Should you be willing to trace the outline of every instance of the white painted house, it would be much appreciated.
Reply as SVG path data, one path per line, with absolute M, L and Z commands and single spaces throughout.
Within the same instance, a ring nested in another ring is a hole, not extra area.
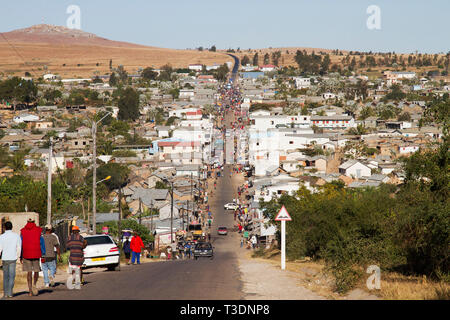
M 24 113 L 14 117 L 13 120 L 15 123 L 30 122 L 39 121 L 39 116 L 34 115 L 26 113 Z
M 417 152 L 420 148 L 419 146 L 415 145 L 400 145 L 398 148 L 400 154 L 402 155 L 407 154 L 411 154 Z
M 268 115 L 270 116 L 265 115 L 259 116 L 250 116 L 251 127 L 260 130 L 266 130 L 270 128 L 293 127 L 302 128 L 306 128 L 310 127 L 311 121 L 311 116 L 300 115 L 280 115 L 276 116 Z
M 311 125 L 314 125 L 320 128 L 327 128 L 346 129 L 356 127 L 355 119 L 351 116 L 333 115 L 335 116 L 311 116 L 310 121 L 311 119 Z
M 201 64 L 190 64 L 188 68 L 189 70 L 198 71 L 202 71 L 203 67 L 203 65 Z
M 340 165 L 339 168 L 339 173 L 340 173 L 349 177 L 358 178 L 371 176 L 371 168 L 356 160 L 348 160 Z
M 310 78 L 300 77 L 294 77 L 295 82 L 296 84 L 296 88 L 299 89 L 309 88 L 311 85 L 311 80 Z

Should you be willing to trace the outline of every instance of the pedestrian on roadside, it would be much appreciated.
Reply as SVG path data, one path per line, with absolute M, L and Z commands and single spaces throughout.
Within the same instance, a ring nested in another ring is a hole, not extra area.
M 29 296 L 38 295 L 38 290 L 36 286 L 39 276 L 39 272 L 41 271 L 39 261 L 41 257 L 45 254 L 45 246 L 43 238 L 41 235 L 43 229 L 35 225 L 34 218 L 29 218 L 25 227 L 21 229 L 22 251 L 20 260 L 23 266 L 23 271 L 27 273 L 27 282 L 29 290 Z
M 253 235 L 251 239 L 252 247 L 254 249 L 255 249 L 257 244 L 257 240 L 255 235 Z
M 45 233 L 43 236 L 46 250 L 41 261 L 42 269 L 44 277 L 44 281 L 45 287 L 54 286 L 54 280 L 56 272 L 57 262 L 57 255 L 60 261 L 62 261 L 60 251 L 59 241 L 53 233 L 52 235 L 52 225 L 48 223 L 45 227 Z M 50 275 L 48 274 L 50 270 Z
M 176 241 L 172 241 L 171 248 L 172 256 L 172 260 L 178 259 L 177 258 L 177 246 L 175 242 Z
M 185 257 L 188 257 L 189 259 L 191 258 L 190 251 L 190 247 L 191 247 L 189 242 L 186 242 L 184 248 L 185 253 Z
M 16 264 L 17 260 L 20 255 L 22 243 L 20 236 L 12 231 L 13 226 L 11 222 L 7 221 L 5 224 L 5 231 L 0 237 L 0 253 L 2 262 L 3 276 L 3 285 L 4 299 L 13 297 L 13 289 L 15 280 L 16 272 Z
M 140 264 L 140 259 L 141 251 L 144 247 L 144 244 L 137 231 L 134 231 L 134 234 L 131 240 L 130 246 L 131 252 L 131 264 L 135 265 L 134 264 L 137 259 L 137 264 Z
M 129 237 L 126 237 L 124 242 L 123 245 L 123 250 L 125 257 L 127 266 L 128 265 L 130 264 L 130 258 L 131 252 L 130 241 Z
M 244 243 L 244 239 L 242 235 L 240 242 L 240 247 L 242 248 Z
M 181 260 L 182 259 L 186 257 L 183 257 L 184 251 L 184 247 L 182 242 L 179 242 L 178 245 L 178 251 L 180 255 Z
M 82 279 L 82 270 L 81 268 L 84 262 L 84 254 L 83 250 L 87 245 L 87 241 L 79 234 L 80 230 L 78 226 L 74 225 L 72 228 L 71 234 L 68 239 L 67 244 L 67 249 L 70 250 L 69 259 L 69 269 L 72 275 L 75 274 L 75 289 L 81 289 Z

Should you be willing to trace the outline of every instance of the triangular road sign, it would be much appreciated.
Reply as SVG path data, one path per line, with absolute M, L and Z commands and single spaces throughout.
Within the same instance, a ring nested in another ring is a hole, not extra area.
M 292 221 L 292 219 L 285 207 L 284 204 L 282 207 L 275 218 L 275 221 Z

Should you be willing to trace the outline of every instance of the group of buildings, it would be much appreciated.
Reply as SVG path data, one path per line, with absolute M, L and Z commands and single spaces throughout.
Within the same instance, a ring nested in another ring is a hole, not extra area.
M 326 183 L 339 181 L 349 188 L 376 187 L 383 183 L 400 184 L 404 178 L 402 170 L 397 161 L 399 157 L 408 156 L 442 137 L 442 130 L 435 125 L 420 126 L 420 121 L 427 106 L 425 95 L 431 92 L 442 96 L 450 90 L 446 82 L 440 84 L 410 72 L 388 72 L 378 79 L 369 79 L 365 76 L 286 76 L 278 73 L 275 66 L 242 66 L 238 83 L 242 96 L 240 107 L 244 128 L 228 129 L 225 136 L 215 125 L 215 111 L 219 97 L 217 80 L 213 76 L 202 74 L 203 65 L 189 65 L 188 69 L 196 74 L 178 74 L 175 81 L 153 81 L 150 87 L 136 87 L 140 95 L 140 116 L 126 134 L 140 137 L 138 144 L 120 134 L 111 134 L 112 150 L 99 153 L 98 159 L 104 163 L 115 162 L 128 165 L 131 170 L 130 180 L 123 193 L 130 215 L 149 227 L 156 235 L 160 245 L 169 242 L 170 225 L 174 232 L 184 232 L 188 224 L 205 223 L 197 204 L 209 201 L 204 183 L 212 167 L 231 162 L 224 153 L 229 141 L 235 146 L 236 161 L 247 169 L 247 202 L 259 237 L 274 236 L 274 230 L 265 225 L 259 202 L 261 197 L 265 202 L 284 193 L 296 192 L 302 186 L 313 192 Z M 72 126 L 74 119 L 84 119 L 101 110 L 110 112 L 113 118 L 117 118 L 119 109 L 115 107 L 70 106 L 40 106 L 26 111 L 0 110 L 0 128 L 3 133 L 0 145 L 13 153 L 20 149 L 29 149 L 24 159 L 28 174 L 37 179 L 45 179 L 49 153 L 46 143 L 50 131 L 53 136 L 52 174 L 73 167 L 77 160 L 92 164 L 93 135 L 91 126 L 85 121 L 80 125 Z M 67 92 L 75 88 L 88 86 L 105 98 L 116 90 L 105 83 L 85 83 L 65 81 L 63 85 Z M 383 100 L 393 84 L 400 85 L 401 91 L 414 93 L 420 97 L 414 100 L 388 101 Z M 357 93 L 349 96 L 346 88 L 356 85 L 360 81 L 367 81 L 367 91 L 364 98 Z M 395 115 L 408 114 L 406 119 L 380 117 L 376 113 L 383 108 L 391 108 Z M 117 214 L 99 213 L 97 223 L 118 218 Z M 14 170 L 7 165 L 0 169 L 0 176 L 14 175 Z M 108 199 L 113 203 L 118 203 L 118 192 L 113 192 Z M 162 184 L 173 185 L 173 194 L 167 189 L 156 189 Z M 177 98 L 167 92 L 173 88 L 178 88 L 179 94 Z M 46 89 L 51 88 L 53 77 L 41 86 Z M 145 210 L 156 210 L 159 214 L 149 216 L 144 214 Z M 364 111 L 372 110 L 371 116 L 363 117 Z M 301 94 L 289 94 L 299 90 Z M 124 150 L 130 153 L 123 156 Z M 158 112 L 160 120 L 156 121 Z

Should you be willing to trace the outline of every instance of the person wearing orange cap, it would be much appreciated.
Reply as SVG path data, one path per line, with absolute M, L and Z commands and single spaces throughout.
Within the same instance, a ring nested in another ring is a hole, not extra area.
M 87 241 L 79 234 L 80 230 L 78 226 L 74 225 L 72 228 L 72 234 L 70 235 L 67 243 L 67 247 L 70 251 L 69 260 L 69 267 L 72 271 L 72 274 L 75 270 L 75 289 L 81 289 L 81 281 L 82 273 L 81 267 L 84 262 L 84 255 L 83 250 L 87 245 Z

